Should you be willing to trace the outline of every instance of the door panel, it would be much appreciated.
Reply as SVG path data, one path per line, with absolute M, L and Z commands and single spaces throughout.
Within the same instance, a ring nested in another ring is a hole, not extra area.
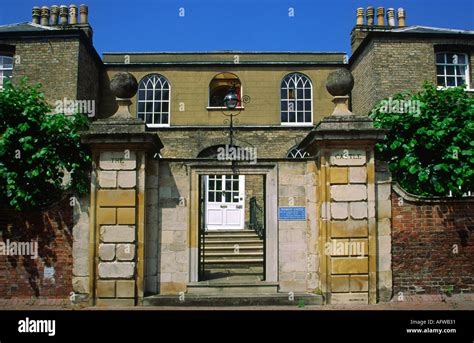
M 244 204 L 245 198 L 245 176 L 241 175 L 205 175 L 205 182 L 207 186 L 206 197 L 206 230 L 217 230 L 244 229 L 244 214 L 245 208 Z

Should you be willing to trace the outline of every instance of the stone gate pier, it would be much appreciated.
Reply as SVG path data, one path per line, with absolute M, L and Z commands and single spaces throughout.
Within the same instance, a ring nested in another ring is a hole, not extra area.
M 131 306 L 141 304 L 144 292 L 145 259 L 144 250 L 146 213 L 146 167 L 149 160 L 153 159 L 162 146 L 157 134 L 146 132 L 144 122 L 131 117 L 129 110 L 130 98 L 136 93 L 137 83 L 134 77 L 127 73 L 119 73 L 111 80 L 111 89 L 117 97 L 118 111 L 110 118 L 96 121 L 91 124 L 89 130 L 82 135 L 82 141 L 92 149 L 92 169 L 90 203 L 89 258 L 89 298 L 94 305 L 103 306 Z

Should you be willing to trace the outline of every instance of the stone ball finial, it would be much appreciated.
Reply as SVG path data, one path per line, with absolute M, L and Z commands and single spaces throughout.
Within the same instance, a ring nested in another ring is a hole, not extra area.
M 110 88 L 114 95 L 118 98 L 132 98 L 136 94 L 138 87 L 138 83 L 136 78 L 131 74 L 127 72 L 120 72 L 113 76 L 110 82 Z
M 334 96 L 345 96 L 349 95 L 354 85 L 354 79 L 350 71 L 346 69 L 341 68 L 329 74 L 326 83 L 326 87 L 329 93 Z

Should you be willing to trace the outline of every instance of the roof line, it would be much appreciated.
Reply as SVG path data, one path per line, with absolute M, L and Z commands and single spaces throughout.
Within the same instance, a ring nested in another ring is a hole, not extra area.
M 237 53 L 244 54 L 306 54 L 310 55 L 315 54 L 348 54 L 345 52 L 313 52 L 291 51 L 244 51 L 222 50 L 217 50 L 215 51 L 201 51 L 179 52 L 164 51 L 162 52 L 104 52 L 103 55 L 116 55 L 133 54 L 162 55 L 169 54 L 173 55 L 198 54 L 233 54 Z

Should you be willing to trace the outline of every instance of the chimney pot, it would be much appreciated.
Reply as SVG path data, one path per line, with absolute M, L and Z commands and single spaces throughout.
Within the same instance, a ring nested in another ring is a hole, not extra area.
M 32 23 L 36 24 L 40 24 L 40 20 L 41 12 L 40 8 L 38 6 L 34 6 L 32 9 Z
M 57 26 L 58 24 L 59 7 L 56 5 L 52 5 L 50 9 L 51 17 L 51 25 L 53 26 Z
M 45 26 L 49 26 L 50 12 L 49 8 L 47 6 L 43 6 L 41 9 L 41 25 Z
M 385 25 L 384 18 L 385 11 L 384 7 L 378 7 L 376 11 L 377 19 L 377 25 L 379 26 L 383 26 Z
M 78 20 L 77 13 L 77 6 L 73 4 L 72 3 L 69 7 L 69 22 L 72 26 L 73 25 L 77 24 L 77 18 Z
M 405 27 L 406 25 L 405 17 L 406 19 L 405 10 L 403 8 L 399 8 L 397 13 L 398 21 L 398 26 L 401 27 Z
M 356 13 L 356 25 L 364 25 L 364 8 L 357 8 Z
M 60 25 L 68 25 L 68 7 L 65 5 L 60 5 L 59 11 L 60 21 Z
M 84 4 L 81 4 L 80 7 L 80 23 L 83 24 L 88 24 L 88 6 Z
M 374 24 L 374 8 L 372 6 L 368 6 L 366 11 L 367 23 L 368 26 L 373 26 Z
M 387 16 L 388 26 L 389 26 L 393 27 L 397 25 L 395 25 L 395 13 L 393 8 L 388 8 L 387 11 Z

